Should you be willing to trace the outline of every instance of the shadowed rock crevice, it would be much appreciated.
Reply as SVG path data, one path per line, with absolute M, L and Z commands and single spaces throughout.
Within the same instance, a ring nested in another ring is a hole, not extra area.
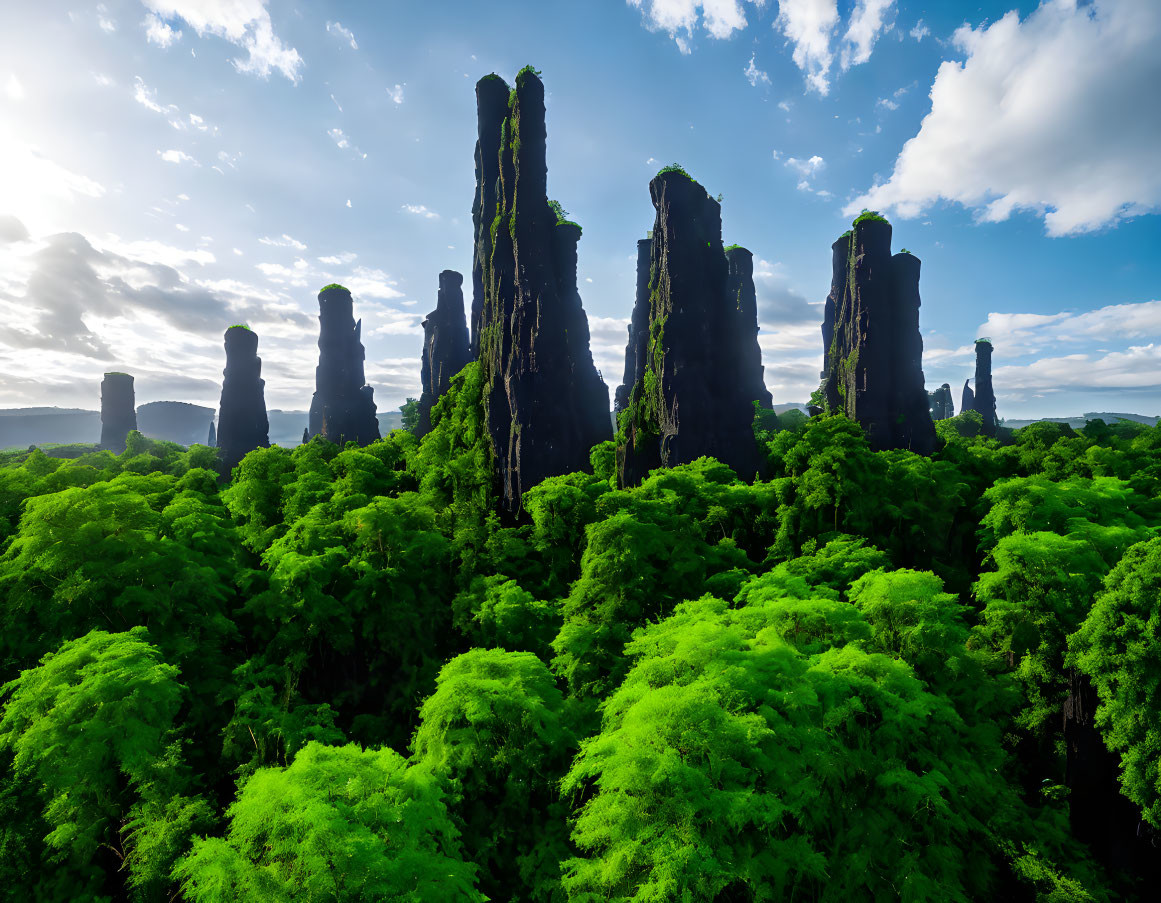
M 125 451 L 128 432 L 138 429 L 135 405 L 134 378 L 128 374 L 117 372 L 104 373 L 101 388 L 101 433 L 100 448 L 120 454 Z
M 919 258 L 905 252 L 891 256 L 891 225 L 878 216 L 857 219 L 853 228 L 832 245 L 832 287 L 825 304 L 823 334 L 825 352 L 822 391 L 828 409 L 842 412 L 862 425 L 874 450 L 907 448 L 920 454 L 931 454 L 937 443 L 922 372 L 922 341 L 919 329 Z
M 608 390 L 592 363 L 588 324 L 577 288 L 577 246 L 582 229 L 559 215 L 547 198 L 546 133 L 543 83 L 529 67 L 518 74 L 514 91 L 493 74 L 478 83 L 477 189 L 473 212 L 475 237 L 473 272 L 472 348 L 477 352 L 486 377 L 485 406 L 502 506 L 509 512 L 519 512 L 521 492 L 550 476 L 587 469 L 591 446 L 611 438 Z
M 656 214 L 650 253 L 647 291 L 642 291 L 643 262 L 639 243 L 638 296 L 631 322 L 624 384 L 619 391 L 618 473 L 622 485 L 635 485 L 653 468 L 688 463 L 702 456 L 711 456 L 732 467 L 743 479 L 752 479 L 763 463 L 752 430 L 755 400 L 768 407 L 772 401 L 763 384 L 752 274 L 752 254 L 735 248 L 728 259 L 722 245 L 720 204 L 680 169 L 661 172 L 649 185 Z
M 246 454 L 256 448 L 269 446 L 269 424 L 264 395 L 264 381 L 261 377 L 261 359 L 257 356 L 258 336 L 247 327 L 238 325 L 227 329 L 224 336 L 226 359 L 218 419 L 218 440 L 220 473 L 226 478 Z
M 649 324 L 650 304 L 649 300 L 652 245 L 652 237 L 637 241 L 636 295 L 629 325 L 623 378 L 615 393 L 614 412 L 618 414 L 627 407 L 632 387 L 643 379 L 649 339 Z
M 431 409 L 448 388 L 452 377 L 470 361 L 469 338 L 465 315 L 462 289 L 463 277 L 459 272 L 445 270 L 439 274 L 439 287 L 436 307 L 422 323 L 425 336 L 421 372 L 422 390 L 418 405 L 416 435 L 422 437 L 431 430 Z
M 318 434 L 339 445 L 352 441 L 364 446 L 380 438 L 372 387 L 366 385 L 364 368 L 365 352 L 361 340 L 361 322 L 353 319 L 353 304 L 350 292 L 340 285 L 329 285 L 319 292 L 320 316 L 319 363 L 316 369 L 316 390 L 313 396 L 304 441 Z

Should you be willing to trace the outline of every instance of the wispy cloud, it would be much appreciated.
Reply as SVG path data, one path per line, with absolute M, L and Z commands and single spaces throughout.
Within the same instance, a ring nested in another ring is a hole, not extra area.
M 270 246 L 279 247 L 289 247 L 301 251 L 306 250 L 307 246 L 300 241 L 284 233 L 279 238 L 263 237 L 259 238 L 259 243 Z
M 431 210 L 424 205 L 403 204 L 401 208 L 411 214 L 418 215 L 430 219 L 439 219 L 439 214 Z
M 326 26 L 327 31 L 338 36 L 349 44 L 352 50 L 358 50 L 358 46 L 354 35 L 351 30 L 343 26 L 338 22 L 328 22 Z
M 769 86 L 771 83 L 768 73 L 758 68 L 755 60 L 756 54 L 753 53 L 747 66 L 744 70 L 744 75 L 752 86 L 757 87 L 760 83 Z
M 176 164 L 191 163 L 195 166 L 201 166 L 196 159 L 183 151 L 176 149 L 170 149 L 165 151 L 158 150 L 157 154 L 163 161 Z
M 162 48 L 167 48 L 182 37 L 182 31 L 174 29 L 154 13 L 150 12 L 146 16 L 142 23 L 146 30 L 146 41 Z

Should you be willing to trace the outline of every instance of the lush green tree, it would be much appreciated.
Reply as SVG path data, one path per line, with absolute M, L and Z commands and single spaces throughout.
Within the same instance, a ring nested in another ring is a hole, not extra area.
M 1122 791 L 1141 809 L 1143 819 L 1155 829 L 1161 829 L 1161 643 L 1161 537 L 1134 545 L 1107 577 L 1102 591 L 1079 630 L 1069 639 L 1070 661 L 1091 678 L 1102 702 L 1095 716 L 1109 750 L 1120 754 Z
M 405 402 L 400 408 L 402 416 L 401 421 L 401 426 L 403 430 L 414 433 L 418 425 L 419 415 L 419 404 L 418 399 L 408 397 Z
M 530 653 L 477 648 L 451 660 L 440 672 L 435 693 L 424 702 L 420 715 L 421 722 L 413 741 L 414 761 L 440 775 L 448 789 L 448 805 L 461 831 L 467 856 L 481 867 L 481 888 L 491 899 L 554 900 L 559 883 L 559 862 L 568 854 L 566 812 L 558 797 L 557 784 L 566 771 L 576 744 L 564 718 L 564 700 L 545 664 Z
M 52 831 L 43 839 L 60 865 L 82 874 L 97 867 L 113 874 L 128 865 L 130 883 L 145 898 L 154 898 L 167 884 L 168 871 L 189 835 L 169 830 L 175 822 L 190 828 L 206 824 L 211 812 L 201 800 L 179 796 L 188 783 L 182 767 L 176 721 L 183 691 L 176 668 L 163 662 L 144 627 L 117 634 L 95 631 L 69 642 L 2 688 L 6 700 L 0 724 L 0 749 L 11 752 L 13 773 L 38 786 L 44 820 Z
M 436 780 L 424 770 L 409 768 L 405 760 L 391 749 L 364 750 L 355 745 L 332 747 L 310 742 L 287 768 L 262 768 L 247 779 L 227 813 L 229 824 L 226 837 L 199 838 L 174 871 L 186 898 L 197 903 L 259 903 L 298 900 L 367 901 L 481 901 L 485 898 L 474 889 L 473 868 L 462 860 L 455 829 L 442 802 Z

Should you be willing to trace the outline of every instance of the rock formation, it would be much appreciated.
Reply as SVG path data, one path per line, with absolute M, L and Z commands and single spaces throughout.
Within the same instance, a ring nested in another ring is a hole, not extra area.
M 100 448 L 119 454 L 125 451 L 127 434 L 132 430 L 137 430 L 137 422 L 135 406 L 134 381 L 132 376 L 118 372 L 107 372 L 104 376 L 101 386 L 101 433 Z
M 763 463 L 752 430 L 755 398 L 768 405 L 771 398 L 763 387 L 752 286 L 752 267 L 748 251 L 734 256 L 734 276 L 722 246 L 720 204 L 680 168 L 664 170 L 650 182 L 650 195 L 656 211 L 647 291 L 641 291 L 639 266 L 638 304 L 633 313 L 626 367 L 626 385 L 619 391 L 625 408 L 619 419 L 618 473 L 622 485 L 636 484 L 653 468 L 683 464 L 707 454 L 730 466 L 744 479 L 752 479 Z
M 832 286 L 824 310 L 823 338 L 825 353 L 823 393 L 828 409 L 843 412 L 864 427 L 873 450 L 901 448 L 928 455 L 935 449 L 936 439 L 922 373 L 922 341 L 918 323 L 920 259 L 906 252 L 891 256 L 891 225 L 882 217 L 864 214 L 832 247 Z
M 753 254 L 747 249 L 735 245 L 725 250 L 727 262 L 727 298 L 733 314 L 729 319 L 732 326 L 728 353 L 738 355 L 737 365 L 739 382 L 737 391 L 750 402 L 757 401 L 762 408 L 772 409 L 773 399 L 764 382 L 761 350 L 757 340 L 758 330 L 756 292 L 753 277 Z
M 217 447 L 216 431 L 215 424 L 212 420 L 209 426 L 207 441 L 206 443 L 208 447 L 215 448 Z
M 365 445 L 380 438 L 372 387 L 365 384 L 364 358 L 365 353 L 361 340 L 361 323 L 354 320 L 351 293 L 342 286 L 333 284 L 325 287 L 319 293 L 320 314 L 319 363 L 316 369 L 316 388 L 310 408 L 308 426 L 304 441 L 318 434 L 340 446 L 350 441 Z
M 421 369 L 422 391 L 418 406 L 418 421 L 416 434 L 421 437 L 427 434 L 431 429 L 430 415 L 432 407 L 448 388 L 451 378 L 470 361 L 469 338 L 465 315 L 462 289 L 463 277 L 459 272 L 447 270 L 440 273 L 436 307 L 423 322 L 425 337 Z
M 965 380 L 961 400 L 961 406 L 960 410 L 961 414 L 974 409 L 974 393 L 970 384 L 971 380 Z
M 226 330 L 224 337 L 226 360 L 218 420 L 217 440 L 219 451 L 220 472 L 226 478 L 246 454 L 256 448 L 269 446 L 269 423 L 264 396 L 264 381 L 261 377 L 261 359 L 257 356 L 258 336 L 246 326 L 236 325 Z
M 498 76 L 488 76 L 478 83 L 477 191 L 472 213 L 476 238 L 473 266 L 472 348 L 478 353 L 486 380 L 485 408 L 503 507 L 511 513 L 519 512 L 521 493 L 546 477 L 587 468 L 591 446 L 611 437 L 608 390 L 594 366 L 589 345 L 589 330 L 577 286 L 577 245 L 582 231 L 548 201 L 544 86 L 530 67 L 519 72 L 513 92 Z
M 649 316 L 650 312 L 649 293 L 652 248 L 653 242 L 651 237 L 637 242 L 636 294 L 628 334 L 623 378 L 615 393 L 614 412 L 618 414 L 628 406 L 631 389 L 643 378 L 649 339 Z
M 954 416 L 954 407 L 950 385 L 945 383 L 929 395 L 931 416 L 934 421 L 949 419 Z
M 988 339 L 978 339 L 975 343 L 976 356 L 974 409 L 980 413 L 983 419 L 982 434 L 995 437 L 997 430 L 996 401 L 992 385 L 991 358 L 993 347 Z

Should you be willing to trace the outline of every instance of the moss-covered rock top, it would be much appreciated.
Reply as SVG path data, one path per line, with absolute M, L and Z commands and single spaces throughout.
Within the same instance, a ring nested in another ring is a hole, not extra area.
M 725 247 L 723 251 L 727 253 L 734 250 L 741 249 L 746 250 L 739 244 L 735 243 Z
M 890 223 L 887 219 L 878 212 L 865 209 L 852 221 L 852 227 L 856 227 L 862 223 L 867 222 L 877 222 Z
M 126 373 L 118 371 L 111 371 L 103 373 L 105 377 L 129 377 L 130 375 Z
M 332 290 L 340 290 L 345 291 L 349 293 L 349 289 L 342 285 L 337 283 L 332 283 L 325 286 L 320 289 L 320 293 Z
M 690 182 L 696 181 L 679 163 L 673 163 L 663 167 L 657 172 L 657 177 L 669 173 L 677 173 L 692 181 Z
M 980 337 L 975 340 L 975 344 L 985 344 L 990 347 L 992 344 L 990 338 L 986 337 Z
M 246 324 L 234 324 L 230 326 L 229 325 L 228 329 L 240 329 L 245 330 L 249 332 L 253 330 Z
M 523 87 L 527 80 L 531 77 L 539 78 L 542 72 L 536 69 L 531 65 L 527 65 L 518 72 L 515 80 L 517 88 Z

